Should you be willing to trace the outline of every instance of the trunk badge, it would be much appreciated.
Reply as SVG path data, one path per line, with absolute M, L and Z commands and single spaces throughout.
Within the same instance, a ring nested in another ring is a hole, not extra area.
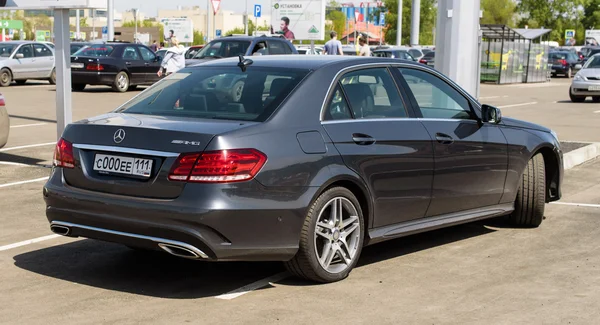
M 125 136 L 126 135 L 124 130 L 122 129 L 118 129 L 115 133 L 113 138 L 114 142 L 118 144 L 122 142 L 124 140 Z

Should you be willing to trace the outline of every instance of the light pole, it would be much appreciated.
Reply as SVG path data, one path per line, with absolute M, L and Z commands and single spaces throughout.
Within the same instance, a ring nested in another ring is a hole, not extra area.
M 107 10 L 108 11 L 107 16 L 108 41 L 114 41 L 114 0 L 106 0 L 108 1 Z
M 75 38 L 78 40 L 80 37 L 80 10 L 78 9 L 76 9 L 76 34 Z
M 246 0 L 245 3 L 245 11 L 244 15 L 245 23 L 245 34 L 248 35 L 248 0 Z
M 402 14 L 403 10 L 402 6 L 403 6 L 402 0 L 398 0 L 398 9 L 397 26 L 397 30 L 396 45 L 401 46 L 402 32 Z
M 138 22 L 137 24 L 138 9 L 135 8 L 133 9 L 132 10 L 134 18 L 135 27 L 134 30 L 134 43 L 138 44 Z

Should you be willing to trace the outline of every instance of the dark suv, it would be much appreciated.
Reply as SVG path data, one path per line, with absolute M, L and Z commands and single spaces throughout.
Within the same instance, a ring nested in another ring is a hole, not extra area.
M 186 66 L 195 65 L 209 60 L 242 55 L 246 56 L 263 55 L 272 55 L 299 54 L 293 44 L 284 38 L 280 37 L 260 36 L 226 36 L 212 41 L 204 47 L 191 59 L 186 60 Z

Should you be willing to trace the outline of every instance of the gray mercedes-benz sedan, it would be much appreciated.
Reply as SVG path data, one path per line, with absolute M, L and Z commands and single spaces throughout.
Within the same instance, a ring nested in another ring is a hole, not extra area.
M 162 80 L 112 112 L 68 125 L 57 145 L 51 176 L 43 190 L 51 230 L 57 234 L 116 242 L 135 248 L 161 250 L 185 258 L 218 261 L 283 261 L 292 274 L 318 282 L 343 280 L 357 263 L 363 246 L 402 236 L 486 218 L 504 216 L 516 226 L 537 227 L 543 220 L 545 202 L 560 200 L 563 171 L 562 154 L 556 134 L 546 127 L 502 117 L 499 109 L 483 105 L 439 72 L 418 63 L 392 59 L 376 58 L 289 55 L 216 60 L 185 69 Z M 240 96 L 230 96 L 218 89 L 233 79 L 245 82 Z

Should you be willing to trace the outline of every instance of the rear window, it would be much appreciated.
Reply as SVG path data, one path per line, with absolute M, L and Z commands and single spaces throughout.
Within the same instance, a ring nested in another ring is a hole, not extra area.
M 200 50 L 194 57 L 194 59 L 213 58 L 219 58 L 232 57 L 242 55 L 246 53 L 250 45 L 250 41 L 214 41 L 209 44 Z
M 430 52 L 426 54 L 425 54 L 424 58 L 434 58 L 435 56 L 435 52 L 431 51 L 433 52 Z
M 411 49 L 410 51 L 409 49 L 409 53 L 414 57 L 418 57 L 421 56 L 421 51 L 415 49 Z
M 237 67 L 209 67 L 184 69 L 158 82 L 115 111 L 116 113 L 143 114 L 159 116 L 177 116 L 199 118 L 264 122 L 272 114 L 286 97 L 299 83 L 308 74 L 308 70 L 304 70 L 264 68 L 254 68 L 250 65 L 244 73 Z
M 82 48 L 73 54 L 74 56 L 99 57 L 105 57 L 110 56 L 113 51 L 114 51 L 114 47 L 109 45 L 101 44 L 97 44 L 99 45 L 92 45 Z
M 567 54 L 565 53 L 550 53 L 550 58 L 553 59 L 560 59 L 562 60 L 567 59 Z

